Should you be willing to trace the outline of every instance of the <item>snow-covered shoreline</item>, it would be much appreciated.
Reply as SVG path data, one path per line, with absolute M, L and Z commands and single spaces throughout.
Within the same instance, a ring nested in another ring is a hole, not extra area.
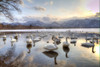
M 99 33 L 100 29 L 99 31 L 99 28 L 74 28 L 76 29 L 70 28 L 72 29 L 68 28 L 70 29 L 22 29 L 10 30 L 0 30 L 0 32 L 63 32 L 67 31 L 80 32 L 94 32 Z

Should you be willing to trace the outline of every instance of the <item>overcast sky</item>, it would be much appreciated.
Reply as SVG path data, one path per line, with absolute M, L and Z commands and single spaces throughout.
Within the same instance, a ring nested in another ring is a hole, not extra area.
M 23 13 L 19 14 L 15 12 L 13 12 L 14 16 L 18 19 L 19 17 L 19 19 L 25 17 L 32 17 L 30 18 L 34 17 L 36 18 L 37 17 L 45 17 L 56 18 L 56 20 L 67 19 L 65 18 L 80 17 L 86 17 L 94 15 L 98 12 L 99 12 L 99 0 L 23 0 L 23 3 L 20 7 L 22 11 L 22 12 Z M 5 21 L 5 20 L 4 18 L 0 18 L 1 19 L 3 20 L 1 21 Z

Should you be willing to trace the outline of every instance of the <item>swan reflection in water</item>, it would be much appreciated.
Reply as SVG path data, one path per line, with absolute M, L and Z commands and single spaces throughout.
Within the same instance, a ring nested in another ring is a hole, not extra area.
M 56 59 L 58 55 L 58 53 L 54 51 L 45 51 L 42 53 L 50 58 L 54 58 L 54 64 L 57 65 L 57 60 Z
M 6 43 L 6 38 L 3 38 L 3 41 L 5 45 Z
M 68 54 L 70 50 L 69 46 L 64 46 L 63 44 L 63 50 L 66 54 L 65 55 L 66 58 L 68 58 Z
M 18 41 L 18 37 L 16 36 L 14 36 L 14 40 L 15 38 L 17 43 Z
M 27 44 L 27 46 L 26 46 L 29 51 L 26 53 L 30 53 L 31 52 L 32 44 Z

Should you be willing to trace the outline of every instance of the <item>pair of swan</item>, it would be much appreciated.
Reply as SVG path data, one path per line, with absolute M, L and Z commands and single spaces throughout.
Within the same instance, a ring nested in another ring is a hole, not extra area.
M 44 49 L 51 51 L 59 49 L 58 48 L 56 42 L 54 40 L 54 44 L 49 44 L 44 46 Z
M 28 36 L 28 37 L 26 41 L 27 44 L 32 44 L 33 42 L 35 47 L 35 42 L 37 42 L 41 40 L 41 38 L 39 37 L 37 37 L 33 39 L 33 36 L 32 35 Z
M 82 46 L 91 47 L 95 46 L 94 45 L 94 39 L 91 40 L 93 41 L 89 43 L 85 42 L 87 43 L 82 43 Z
M 94 48 L 95 44 L 93 43 L 95 43 L 93 38 L 92 37 L 92 42 L 89 43 L 85 42 L 87 43 L 82 43 L 81 46 L 89 48 L 92 47 L 92 52 L 95 53 Z
M 59 39 L 53 35 L 52 38 L 52 40 L 58 44 L 62 43 L 60 41 L 60 39 Z
M 16 41 L 16 39 L 15 39 L 11 36 L 10 35 L 11 41 L 12 46 Z
M 28 44 L 32 44 L 32 40 L 29 36 L 29 38 L 27 38 L 26 43 Z
M 11 40 L 11 42 L 16 42 L 16 38 L 15 40 L 12 36 L 10 36 Z

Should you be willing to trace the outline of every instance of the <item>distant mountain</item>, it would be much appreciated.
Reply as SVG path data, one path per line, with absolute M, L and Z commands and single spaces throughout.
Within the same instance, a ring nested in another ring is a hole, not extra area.
M 41 21 L 35 21 L 37 20 L 33 21 L 31 21 L 33 20 L 29 21 L 22 23 L 17 23 L 19 22 L 13 23 L 8 23 L 4 22 L 0 24 L 7 25 L 16 26 L 20 25 L 25 26 L 35 26 L 47 28 L 99 28 L 100 26 L 100 21 L 98 17 L 91 17 L 92 18 L 77 19 L 79 18 L 74 19 L 66 20 L 60 22 L 62 23 L 58 22 L 45 23 Z
M 65 27 L 78 28 L 99 28 L 100 26 L 100 20 L 97 18 L 90 18 L 86 19 L 80 19 L 70 20 L 61 24 L 62 26 L 60 27 Z

